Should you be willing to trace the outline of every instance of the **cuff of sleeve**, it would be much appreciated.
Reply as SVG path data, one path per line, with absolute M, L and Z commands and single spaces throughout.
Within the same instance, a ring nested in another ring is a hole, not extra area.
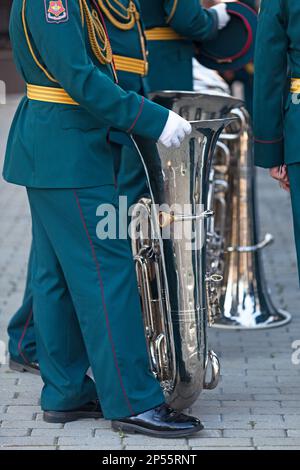
M 169 114 L 169 110 L 145 98 L 141 99 L 141 105 L 135 120 L 127 131 L 128 133 L 132 133 L 143 137 L 157 141 L 159 138 L 165 126 L 168 119 Z
M 216 10 L 212 8 L 206 10 L 208 15 L 211 17 L 212 22 L 212 26 L 211 30 L 209 34 L 205 39 L 206 41 L 209 40 L 214 39 L 217 35 L 218 31 L 219 21 L 218 14 Z
M 284 138 L 272 141 L 266 141 L 255 139 L 254 144 L 254 161 L 255 165 L 261 167 L 266 168 L 270 168 L 278 166 L 284 164 Z

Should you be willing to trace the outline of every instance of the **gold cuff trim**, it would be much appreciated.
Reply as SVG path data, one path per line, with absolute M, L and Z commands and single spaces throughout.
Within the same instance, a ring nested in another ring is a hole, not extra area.
M 39 86 L 35 85 L 27 84 L 27 95 L 28 99 L 33 100 L 47 102 L 63 104 L 74 105 L 78 105 L 78 103 L 73 100 L 64 89 L 58 88 Z
M 116 70 L 119 71 L 129 72 L 137 74 L 144 76 L 147 75 L 148 69 L 148 63 L 144 60 L 127 57 L 118 55 L 114 55 L 113 57 Z
M 145 31 L 145 35 L 147 40 L 149 41 L 160 40 L 184 40 L 185 38 L 177 33 L 176 31 L 169 27 L 156 27 Z

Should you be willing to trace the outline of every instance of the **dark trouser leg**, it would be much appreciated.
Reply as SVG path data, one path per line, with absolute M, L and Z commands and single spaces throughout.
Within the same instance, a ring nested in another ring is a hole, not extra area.
M 288 171 L 290 183 L 291 191 L 291 196 L 293 216 L 294 227 L 294 231 L 296 247 L 298 263 L 298 267 L 299 279 L 300 281 L 300 163 L 296 163 L 294 164 L 288 165 Z
M 65 409 L 65 404 L 73 397 L 72 408 L 76 399 L 73 395 L 73 381 L 79 380 L 76 368 L 69 367 L 66 373 L 66 366 L 70 362 L 63 358 L 72 351 L 79 359 L 81 355 L 77 351 L 79 336 L 72 331 L 68 336 L 68 346 L 63 334 L 54 335 L 56 328 L 49 326 L 54 315 L 59 316 L 61 329 L 67 334 L 69 322 L 75 323 L 74 316 L 66 316 L 55 307 L 55 299 L 61 299 L 60 291 L 62 279 L 55 284 L 55 275 L 49 286 L 48 277 L 50 259 L 44 260 L 44 243 L 48 246 L 49 258 L 52 249 L 52 266 L 58 263 L 61 269 L 74 305 L 83 338 L 96 383 L 97 391 L 105 417 L 114 419 L 139 413 L 158 405 L 164 401 L 160 386 L 149 369 L 149 364 L 145 341 L 141 311 L 134 266 L 128 240 L 108 239 L 101 240 L 97 235 L 97 225 L 100 220 L 97 211 L 99 204 L 113 204 L 118 218 L 117 195 L 113 186 L 73 190 L 48 190 L 28 189 L 29 197 L 35 229 L 34 236 L 37 255 L 37 271 L 42 273 L 34 279 L 35 319 L 39 337 L 38 344 L 52 344 L 51 354 L 46 354 L 46 350 L 38 348 L 42 375 L 45 381 L 45 386 L 42 397 L 42 408 L 47 409 Z M 50 310 L 43 314 L 43 304 L 50 296 L 54 299 Z M 55 369 L 55 386 L 49 390 L 49 382 Z M 64 376 L 68 381 L 64 387 Z
M 22 305 L 14 315 L 11 320 L 8 327 L 9 343 L 9 351 L 11 358 L 15 361 L 26 364 L 38 362 L 34 329 L 32 289 L 32 278 L 33 250 L 31 249 L 29 258 L 26 287 Z M 121 196 L 127 196 L 127 203 L 129 207 L 138 201 L 140 197 L 148 193 L 148 188 L 144 168 L 139 156 L 135 149 L 124 146 L 121 152 L 121 156 L 117 170 L 118 187 L 118 191 Z
M 20 363 L 28 364 L 31 363 L 38 362 L 37 357 L 33 317 L 32 298 L 32 276 L 33 256 L 34 258 L 33 250 L 31 249 L 28 266 L 26 286 L 25 292 L 22 305 L 14 315 L 11 320 L 8 327 L 9 343 L 8 347 L 11 359 Z
M 32 282 L 33 294 L 33 306 L 35 313 L 35 330 L 38 355 L 42 378 L 45 384 L 42 393 L 41 405 L 44 410 L 67 410 L 79 407 L 97 398 L 97 394 L 94 382 L 86 374 L 89 364 L 80 328 L 61 266 L 54 250 L 34 208 L 31 206 L 33 227 L 33 242 L 35 254 L 33 269 L 33 278 Z

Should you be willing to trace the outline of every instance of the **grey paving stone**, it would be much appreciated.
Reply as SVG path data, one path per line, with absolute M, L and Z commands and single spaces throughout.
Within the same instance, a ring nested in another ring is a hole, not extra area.
M 213 446 L 213 449 L 210 445 L 209 447 L 203 446 L 198 446 L 192 447 L 192 450 L 198 450 L 196 451 L 207 450 L 220 450 L 224 451 L 228 450 L 255 450 L 255 448 L 250 446 L 249 447 L 239 446 L 234 447 L 236 446 L 225 447 L 221 446 L 219 448 L 216 444 L 216 446 Z
M 209 419 L 209 416 L 215 417 L 216 415 L 219 416 L 222 412 L 223 408 L 221 406 L 219 407 L 205 407 L 197 405 L 191 408 L 191 414 L 194 414 L 202 419 L 205 415 L 206 419 Z
M 23 428 L 28 429 L 26 428 L 35 429 L 44 429 L 48 430 L 53 429 L 59 429 L 63 426 L 61 424 L 53 423 L 46 423 L 42 421 L 30 420 L 16 420 L 16 416 L 10 416 L 13 419 L 7 420 L 4 419 L 1 423 L 1 428 L 12 428 L 14 429 L 19 428 Z M 5 415 L 4 414 L 5 419 L 7 416 L 9 417 L 9 415 Z
M 300 442 L 299 438 L 290 438 L 292 437 L 278 438 L 272 437 L 268 438 L 264 437 L 258 438 L 254 437 L 253 440 L 254 445 L 262 447 L 263 446 L 297 446 L 297 444 L 300 448 Z
M 175 439 L 160 439 L 148 436 L 147 435 L 145 440 L 145 436 L 141 435 L 126 435 L 123 440 L 123 444 L 127 446 L 128 445 L 145 445 L 149 446 L 154 445 L 158 445 L 160 442 L 162 445 L 171 446 L 175 446 L 186 445 L 186 439 L 181 438 Z
M 178 451 L 183 450 L 187 450 L 191 449 L 187 445 L 171 446 L 163 445 L 159 443 L 158 443 L 154 446 L 156 447 L 151 446 L 147 446 L 146 444 L 140 446 L 138 445 L 130 445 L 125 447 L 125 450 L 143 450 L 147 451 L 152 450 L 163 450 L 170 451 L 174 450 Z
M 96 444 L 86 445 L 81 445 L 79 444 L 71 446 L 58 446 L 57 450 L 87 450 L 85 451 L 92 450 L 108 450 L 108 446 L 95 443 Z M 109 445 L 109 450 L 121 450 L 124 448 L 120 445 Z
M 206 428 L 201 431 L 201 437 L 204 438 L 215 438 L 222 437 L 222 431 L 219 429 L 206 429 Z M 194 438 L 189 438 L 192 439 Z
M 29 429 L 24 428 L 24 426 L 21 428 L 0 428 L 0 438 L 3 437 L 10 437 L 8 436 L 15 437 L 23 437 L 29 435 Z
M 41 411 L 40 407 L 37 405 L 28 405 L 24 406 L 18 405 L 9 405 L 6 413 L 10 415 L 15 415 L 22 416 L 25 418 L 26 415 L 31 415 L 33 414 Z
M 296 437 L 300 439 L 300 429 L 287 429 L 287 436 L 290 437 Z
M 56 438 L 61 437 L 76 437 L 85 438 L 89 437 L 92 438 L 94 430 L 92 429 L 83 429 L 79 428 L 67 429 L 50 429 L 41 428 L 37 429 L 32 429 L 31 436 L 40 436 L 40 437 L 44 436 Z M 1 434 L 1 427 L 0 429 L 0 436 Z
M 87 419 L 80 421 L 76 421 L 67 423 L 64 425 L 64 429 L 97 429 L 95 430 L 100 429 L 100 430 L 107 429 L 111 429 L 111 423 L 109 420 L 99 419 Z
M 288 428 L 293 429 L 300 429 L 300 416 L 295 416 L 286 415 L 284 416 L 284 420 L 287 430 Z
M 17 445 L 17 444 L 15 445 L 10 447 L 10 446 L 1 447 L 1 451 L 18 450 L 22 451 L 27 450 L 56 450 L 56 446 L 42 446 L 38 445 L 34 446 L 29 446 Z
M 121 437 L 117 434 L 108 434 L 103 433 L 102 435 L 96 435 L 98 436 L 93 438 L 77 436 L 78 437 L 58 437 L 58 445 L 61 446 L 72 445 L 70 446 L 79 445 L 89 445 L 87 446 L 96 445 L 104 445 L 108 446 L 113 445 L 119 445 L 121 442 Z
M 263 415 L 252 415 L 250 420 L 256 423 L 264 422 L 269 422 L 274 424 L 274 426 L 283 423 L 283 419 L 281 416 L 272 414 L 267 414 Z M 235 421 L 242 421 L 246 422 L 247 418 L 244 418 L 242 415 L 240 419 L 239 418 L 234 416 L 233 418 L 229 415 L 225 415 L 223 416 L 223 420 L 226 424 L 226 422 Z
M 294 450 L 298 450 L 300 449 L 300 445 L 296 446 L 291 446 L 285 445 L 283 442 L 283 445 L 279 446 L 259 446 L 255 448 L 258 450 L 275 450 L 279 451 L 282 450 L 289 451 Z
M 189 439 L 189 445 L 193 448 L 197 446 L 198 445 L 202 447 L 212 447 L 216 446 L 221 447 L 226 447 L 230 448 L 231 447 L 250 447 L 252 446 L 251 439 L 249 438 L 192 438 L 194 439 Z
M 0 437 L 0 447 L 13 446 L 39 446 L 54 445 L 54 439 L 50 437 L 49 438 L 45 437 L 41 437 L 33 436 L 35 437 L 27 436 L 25 437 Z
M 255 429 L 224 429 L 223 434 L 224 437 L 234 438 L 243 437 L 253 438 L 254 437 L 258 438 L 263 437 L 280 437 L 284 438 L 286 437 L 286 433 L 284 429 L 257 429 L 253 428 Z
M 292 409 L 282 410 L 283 414 L 283 416 L 294 416 L 294 417 L 298 416 L 300 419 L 300 409 L 298 408 L 296 409 Z
M 264 401 L 278 400 L 278 394 L 264 394 L 260 395 L 256 394 L 258 395 L 253 395 L 254 400 L 266 400 Z M 299 395 L 295 395 L 293 392 L 293 387 L 291 387 L 291 393 L 289 394 L 282 394 L 280 395 L 280 399 L 284 401 L 295 401 L 299 400 Z
M 283 414 L 283 410 L 280 408 L 274 406 L 273 408 L 269 403 L 265 410 L 262 407 L 258 407 L 254 406 L 251 408 L 251 412 L 256 415 L 261 415 L 263 416 L 267 414 L 268 415 L 271 413 L 273 413 L 273 415 L 279 415 Z
M 225 411 L 230 409 L 235 410 L 233 409 L 241 410 L 241 411 L 246 408 L 251 408 L 251 409 L 255 408 L 257 409 L 270 410 L 270 415 L 275 410 L 280 410 L 281 408 L 280 401 L 275 401 L 275 400 L 265 403 L 267 402 L 261 402 L 257 400 L 253 400 L 251 401 L 238 401 L 234 402 L 226 401 L 222 402 L 222 409 Z M 266 410 L 265 414 L 269 414 L 268 413 Z

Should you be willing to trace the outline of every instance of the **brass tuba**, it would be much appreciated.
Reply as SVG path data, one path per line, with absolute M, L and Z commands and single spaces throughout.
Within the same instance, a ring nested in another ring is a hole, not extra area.
M 220 134 L 233 119 L 220 119 L 218 120 L 192 120 L 192 134 L 187 136 L 179 149 L 167 149 L 159 144 L 146 142 L 139 138 L 135 138 L 135 145 L 144 164 L 149 184 L 150 197 L 144 197 L 135 206 L 132 213 L 131 232 L 133 252 L 141 298 L 145 331 L 151 369 L 160 382 L 169 403 L 176 409 L 187 408 L 195 401 L 203 388 L 212 389 L 218 384 L 220 365 L 217 357 L 213 351 L 208 351 L 206 330 L 208 317 L 206 284 L 215 281 L 206 274 L 206 234 L 207 222 L 213 213 L 207 208 L 210 169 L 215 148 Z M 169 110 L 174 106 L 178 101 L 176 97 L 169 103 Z M 208 380 L 206 376 L 208 368 L 211 372 Z M 184 95 L 179 99 L 184 105 Z

